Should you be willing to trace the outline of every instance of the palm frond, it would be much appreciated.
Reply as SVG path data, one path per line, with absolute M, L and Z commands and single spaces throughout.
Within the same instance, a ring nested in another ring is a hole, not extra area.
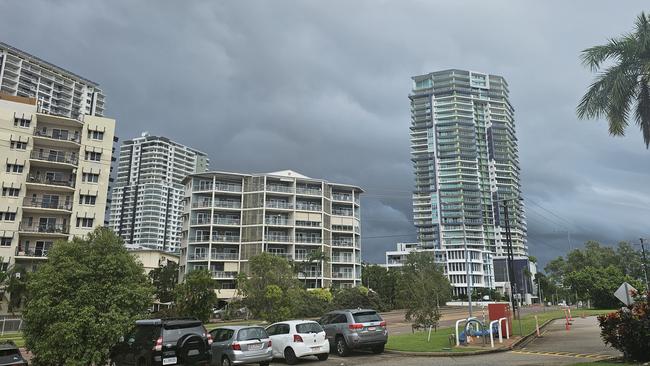
M 643 137 L 647 150 L 650 145 L 650 85 L 649 87 L 650 79 L 646 78 L 642 78 L 639 92 L 637 106 L 635 116 L 636 122 L 639 126 L 642 132 Z
M 605 44 L 592 47 L 582 51 L 580 57 L 583 65 L 592 71 L 596 71 L 601 67 L 602 63 L 610 59 L 621 59 L 626 49 L 626 37 L 622 37 L 617 39 L 611 39 Z

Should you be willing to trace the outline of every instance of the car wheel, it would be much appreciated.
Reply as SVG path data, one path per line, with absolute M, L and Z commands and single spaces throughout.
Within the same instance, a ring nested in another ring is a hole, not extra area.
M 380 345 L 374 346 L 371 348 L 373 353 L 378 354 L 380 354 L 384 352 L 385 345 L 384 344 Z
M 322 354 L 318 354 L 317 357 L 319 361 L 326 361 L 328 359 L 329 355 L 328 353 L 324 353 Z
M 284 354 L 285 360 L 288 365 L 294 365 L 298 362 L 298 358 L 296 357 L 295 353 L 292 348 L 287 348 L 286 350 L 285 348 Z
M 345 337 L 340 336 L 336 338 L 336 345 L 335 349 L 338 356 L 344 357 L 348 355 L 350 351 L 350 350 L 344 338 Z
M 221 361 L 221 366 L 232 366 L 232 363 L 228 357 L 224 356 Z

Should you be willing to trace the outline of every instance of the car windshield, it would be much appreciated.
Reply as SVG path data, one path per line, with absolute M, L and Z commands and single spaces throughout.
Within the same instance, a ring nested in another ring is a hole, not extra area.
M 163 339 L 165 343 L 173 343 L 178 341 L 182 337 L 188 334 L 195 334 L 203 336 L 206 333 L 201 323 L 192 323 L 190 324 L 182 324 L 166 325 L 163 330 Z
M 13 356 L 20 356 L 20 352 L 16 349 L 3 349 L 5 350 L 0 350 L 0 357 Z
M 309 323 L 305 323 L 297 324 L 296 327 L 297 332 L 302 334 L 315 333 L 319 333 L 323 331 L 322 327 L 317 323 L 313 322 L 307 322 Z
M 263 328 L 259 327 L 252 327 L 250 328 L 244 328 L 239 330 L 237 338 L 240 341 L 263 339 L 268 338 L 268 336 L 266 332 Z
M 382 320 L 376 312 L 372 311 L 370 312 L 362 312 L 354 313 L 353 316 L 355 322 L 357 323 L 378 322 Z

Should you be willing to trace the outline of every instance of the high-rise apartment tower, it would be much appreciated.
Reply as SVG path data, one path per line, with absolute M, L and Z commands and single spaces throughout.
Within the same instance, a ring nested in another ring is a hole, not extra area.
M 413 90 L 409 96 L 411 105 L 411 153 L 415 171 L 415 189 L 413 197 L 414 220 L 421 249 L 434 249 L 439 260 L 445 264 L 445 270 L 456 295 L 466 294 L 468 283 L 466 261 L 469 265 L 470 279 L 472 288 L 494 288 L 493 257 L 506 255 L 504 205 L 508 204 L 514 256 L 527 255 L 526 227 L 520 188 L 520 178 L 517 139 L 515 133 L 514 110 L 509 101 L 508 85 L 503 77 L 462 70 L 445 70 L 413 77 Z
M 163 137 L 154 136 L 144 133 L 141 137 L 126 141 L 121 144 L 117 176 L 112 194 L 109 227 L 117 233 L 128 244 L 153 249 L 169 251 L 178 251 L 180 244 L 182 205 L 184 187 L 181 182 L 187 175 L 207 171 L 209 160 L 206 154 Z

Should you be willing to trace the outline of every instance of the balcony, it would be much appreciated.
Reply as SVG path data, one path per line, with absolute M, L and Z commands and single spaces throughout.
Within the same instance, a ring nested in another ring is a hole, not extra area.
M 343 247 L 354 247 L 354 243 L 353 239 L 333 239 L 332 241 L 332 245 L 334 246 Z
M 353 201 L 352 196 L 351 194 L 345 194 L 337 193 L 333 193 L 332 195 L 332 199 L 338 201 L 352 202 Z
M 68 202 L 69 203 L 60 203 L 57 201 L 28 198 L 23 199 L 23 208 L 40 208 L 50 210 L 59 210 L 72 211 L 72 203 Z
M 208 218 L 193 218 L 190 222 L 191 225 L 210 225 L 210 219 Z
M 65 152 L 50 153 L 46 154 L 40 151 L 32 151 L 30 155 L 30 159 L 36 161 L 47 162 L 47 165 L 56 167 L 59 164 L 65 164 L 77 166 L 78 162 L 78 155 L 70 152 L 65 153 Z
M 223 235 L 213 234 L 212 239 L 212 241 L 219 242 L 239 242 L 241 236 L 237 235 Z
M 216 200 L 213 205 L 213 207 L 218 208 L 236 209 L 240 209 L 241 207 L 241 202 L 237 201 L 232 201 Z
M 322 206 L 317 204 L 301 202 L 297 202 L 296 205 L 296 210 L 313 211 L 320 211 L 322 210 Z
M 194 201 L 196 202 L 192 202 L 192 208 L 208 208 L 212 207 L 212 203 L 209 201 Z
M 209 242 L 210 238 L 209 235 L 201 235 L 203 236 L 198 236 L 190 237 L 189 240 L 190 243 L 205 242 Z
M 60 235 L 67 236 L 69 233 L 69 226 L 61 224 L 44 224 L 28 225 L 22 222 L 19 226 L 19 231 L 26 233 L 36 233 L 45 234 Z
M 342 263 L 354 263 L 354 259 L 351 255 L 349 256 L 332 256 L 331 258 L 331 262 Z
M 280 185 L 274 184 L 267 184 L 266 186 L 266 190 L 271 192 L 286 193 L 293 193 L 293 187 L 289 186 Z
M 296 188 L 296 192 L 297 194 L 306 195 L 314 195 L 318 196 L 322 195 L 322 190 L 318 188 L 312 188 L 298 187 Z
M 279 257 L 284 258 L 288 260 L 290 260 L 294 257 L 289 253 L 281 252 L 269 252 L 269 254 Z
M 214 219 L 213 217 L 213 224 L 218 225 L 234 225 L 236 226 L 240 224 L 240 220 L 241 219 L 237 218 L 236 218 L 215 217 Z
M 212 252 L 211 255 L 211 259 L 214 260 L 238 260 L 239 258 L 239 254 L 237 253 L 217 252 Z
M 266 204 L 266 208 L 281 209 L 293 209 L 293 204 L 289 203 L 290 202 L 271 201 L 267 201 Z
M 322 244 L 322 239 L 321 237 L 303 236 L 298 236 L 300 235 L 296 236 L 295 241 L 297 243 L 301 243 L 318 244 Z
M 287 235 L 271 234 L 267 235 L 265 235 L 265 241 L 270 242 L 284 242 L 288 243 L 293 241 L 293 238 Z
M 48 254 L 49 248 L 27 248 L 17 247 L 15 253 L 16 257 L 30 257 L 46 259 Z
M 353 212 L 352 210 L 338 209 L 333 209 L 332 212 L 333 215 L 346 216 L 353 216 Z
M 317 278 L 322 276 L 322 272 L 318 271 L 303 271 L 299 273 L 299 277 L 306 278 Z
M 233 279 L 237 276 L 237 272 L 213 271 L 215 270 L 212 271 L 212 278 L 215 279 Z
M 266 217 L 265 220 L 266 225 L 275 226 L 288 226 L 292 225 L 292 223 L 289 219 L 285 218 L 270 217 Z
M 67 133 L 62 133 L 58 131 L 54 130 L 48 132 L 44 132 L 39 130 L 34 130 L 34 136 L 37 137 L 50 139 L 59 141 L 68 142 L 76 144 L 80 144 L 80 137 L 78 133 L 71 135 Z
M 332 278 L 335 279 L 354 279 L 354 273 L 352 272 L 332 272 Z
M 295 222 L 295 226 L 311 228 L 321 228 L 322 224 L 321 222 L 313 221 L 296 220 Z
M 193 192 L 211 191 L 213 190 L 213 186 L 211 182 L 201 182 L 198 184 L 193 186 Z
M 208 256 L 207 253 L 204 253 L 199 252 L 195 253 L 192 253 L 188 254 L 188 260 L 198 260 L 203 261 L 208 260 Z
M 214 186 L 214 190 L 218 191 L 229 192 L 234 192 L 238 193 L 242 192 L 242 185 L 238 184 L 217 182 Z

